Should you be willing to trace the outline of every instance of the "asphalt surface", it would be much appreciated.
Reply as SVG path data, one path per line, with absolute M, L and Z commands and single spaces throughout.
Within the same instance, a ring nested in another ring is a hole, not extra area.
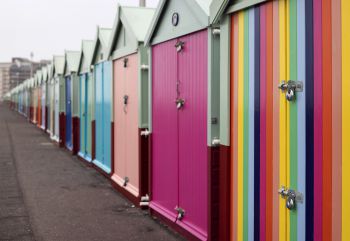
M 45 133 L 32 125 L 22 116 L 11 110 L 4 104 L 0 104 L 0 240 L 7 240 L 30 241 L 34 240 L 61 241 L 107 241 L 111 240 L 136 241 L 140 240 L 159 241 L 185 240 L 157 220 L 149 216 L 148 212 L 135 208 L 120 194 L 113 189 L 108 180 L 93 169 L 86 166 L 66 151 L 53 144 Z

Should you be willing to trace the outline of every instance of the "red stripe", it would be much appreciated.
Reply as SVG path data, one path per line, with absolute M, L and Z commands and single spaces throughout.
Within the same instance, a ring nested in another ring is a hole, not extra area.
M 323 91 L 322 95 L 323 99 L 323 139 L 323 207 L 322 213 L 323 219 L 323 226 L 322 230 L 323 234 L 323 240 L 332 240 L 332 127 L 332 86 L 332 25 L 331 0 L 322 0 L 322 47 L 323 51 L 322 72 Z

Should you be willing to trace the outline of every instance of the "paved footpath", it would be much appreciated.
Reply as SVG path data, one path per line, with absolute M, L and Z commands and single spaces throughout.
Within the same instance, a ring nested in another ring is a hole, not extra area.
M 183 239 L 163 225 L 149 216 L 148 212 L 133 208 L 131 203 L 124 199 L 120 194 L 113 190 L 108 180 L 103 177 L 93 169 L 86 166 L 77 159 L 64 150 L 59 148 L 49 140 L 48 136 L 40 130 L 27 122 L 24 117 L 10 110 L 4 104 L 0 104 L 0 240 L 37 241 L 45 240 L 50 241 L 115 241 L 119 240 L 128 241 L 144 240 L 155 241 L 161 240 L 168 241 Z

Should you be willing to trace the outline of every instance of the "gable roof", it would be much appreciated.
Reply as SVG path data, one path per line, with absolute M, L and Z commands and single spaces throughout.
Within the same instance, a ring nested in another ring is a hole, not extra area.
M 227 0 L 213 0 L 213 1 L 210 6 L 210 24 L 214 24 L 218 23 L 222 15 L 225 14 L 236 12 L 250 7 L 264 2 L 271 1 L 269 0 L 231 0 L 233 1 Z
M 80 56 L 80 51 L 66 51 L 65 54 L 65 67 L 67 71 L 66 72 L 70 73 L 74 72 L 78 72 Z
M 111 55 L 116 42 L 118 38 L 118 32 L 122 25 L 131 33 L 137 42 L 143 42 L 146 36 L 149 27 L 152 21 L 155 12 L 155 8 L 135 7 L 130 7 L 120 6 L 118 3 L 117 11 L 110 39 L 108 46 L 107 54 Z
M 52 68 L 53 70 L 52 65 L 53 64 L 48 64 L 50 65 L 47 65 L 48 79 L 51 80 L 53 75 L 52 76 L 53 73 Z
M 103 61 L 104 61 L 108 60 L 109 55 L 107 54 L 107 50 L 109 42 L 109 39 L 111 35 L 112 29 L 108 28 L 104 28 L 97 26 L 97 31 L 96 36 L 94 41 L 93 52 L 91 60 L 90 65 L 93 65 L 97 52 L 99 45 L 101 45 L 104 56 Z
M 78 72 L 80 73 L 84 72 L 88 72 L 90 71 L 90 67 L 91 59 L 93 54 L 94 46 L 94 41 L 92 40 L 82 40 L 81 50 L 80 52 L 79 63 L 79 67 Z M 82 63 L 83 60 L 83 56 L 85 60 L 86 59 L 85 63 Z M 84 64 L 84 66 L 81 65 Z
M 48 77 L 48 71 L 47 66 L 44 66 L 42 69 L 42 79 L 45 83 L 47 81 Z
M 63 75 L 64 73 L 65 60 L 65 56 L 54 56 L 53 59 L 53 72 L 55 72 L 55 75 Z
M 145 45 L 149 45 L 154 34 L 155 33 L 161 18 L 163 11 L 165 11 L 167 5 L 172 1 L 176 1 L 174 0 L 160 0 L 159 2 L 151 24 L 149 28 L 144 41 Z M 210 6 L 213 0 L 186 0 L 186 2 L 190 8 L 194 10 L 194 11 L 198 11 L 201 13 L 198 13 L 207 17 L 207 20 L 205 21 L 202 20 L 201 23 L 204 26 L 209 26 L 209 24 Z
M 36 86 L 40 84 L 41 84 L 42 74 L 42 70 L 37 70 L 36 74 L 35 75 L 35 80 Z

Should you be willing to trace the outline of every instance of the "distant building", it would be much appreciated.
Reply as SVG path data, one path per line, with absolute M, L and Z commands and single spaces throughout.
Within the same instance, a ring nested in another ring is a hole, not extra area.
M 24 58 L 20 58 L 16 57 L 17 58 L 12 58 L 12 63 L 0 63 L 0 100 L 2 100 L 3 96 L 10 90 L 16 86 L 20 84 L 25 80 L 30 78 L 37 70 L 51 63 L 51 61 L 45 60 L 38 62 L 34 62 L 28 59 Z
M 10 68 L 12 64 L 13 63 L 0 63 L 0 101 L 4 100 L 3 99 L 3 96 L 9 91 L 10 87 Z

